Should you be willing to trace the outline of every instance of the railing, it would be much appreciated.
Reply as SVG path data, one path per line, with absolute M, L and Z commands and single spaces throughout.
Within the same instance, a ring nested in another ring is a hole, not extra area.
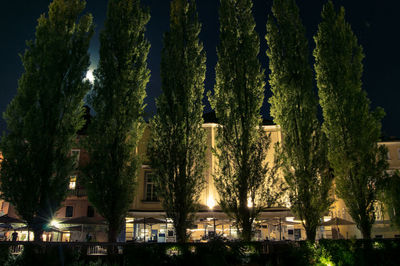
M 24 245 L 13 245 L 9 247 L 9 250 L 10 254 L 14 255 L 18 255 L 21 254 L 24 248 Z
M 68 196 L 84 197 L 87 196 L 87 192 L 86 189 L 82 188 L 76 188 L 72 190 L 68 190 Z

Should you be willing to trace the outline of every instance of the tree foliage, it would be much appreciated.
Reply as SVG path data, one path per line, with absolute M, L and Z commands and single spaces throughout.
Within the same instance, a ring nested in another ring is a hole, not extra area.
M 150 75 L 146 60 L 151 46 L 145 37 L 146 26 L 150 18 L 149 12 L 142 7 L 139 0 L 109 0 L 107 15 L 104 29 L 101 34 L 100 60 L 98 68 L 95 72 L 95 80 L 93 90 L 89 98 L 89 102 L 96 114 L 93 118 L 89 128 L 86 145 L 90 158 L 90 162 L 85 168 L 85 186 L 88 192 L 89 199 L 99 212 L 108 222 L 108 238 L 109 242 L 115 242 L 122 226 L 127 212 L 133 200 L 137 174 L 141 160 L 136 153 L 136 148 L 143 132 L 144 126 L 143 115 L 145 91 Z
M 271 107 L 271 115 L 276 123 L 281 126 L 283 139 L 276 153 L 280 155 L 282 171 L 288 187 L 291 209 L 302 221 L 308 239 L 314 242 L 317 228 L 320 223 L 320 219 L 328 210 L 333 201 L 329 195 L 332 183 L 332 175 L 329 170 L 326 140 L 317 117 L 317 98 L 313 90 L 313 78 L 311 66 L 309 62 L 309 48 L 304 29 L 295 0 L 275 0 L 272 8 L 273 16 L 269 18 L 267 25 L 267 41 L 269 48 L 267 52 L 271 74 L 269 80 L 273 94 L 270 99 Z
M 216 68 L 216 83 L 213 96 L 210 92 L 208 97 L 215 112 L 220 125 L 217 132 L 216 156 L 219 166 L 214 177 L 216 187 L 220 196 L 220 205 L 227 214 L 234 219 L 241 234 L 241 239 L 250 240 L 252 235 L 252 225 L 259 212 L 274 199 L 273 194 L 271 169 L 265 159 L 269 148 L 270 140 L 269 135 L 263 130 L 260 112 L 264 97 L 264 74 L 257 57 L 259 53 L 259 38 L 255 30 L 255 23 L 252 13 L 252 0 L 221 0 L 220 9 L 220 42 L 217 49 L 218 61 Z
M 396 171 L 392 174 L 387 176 L 383 181 L 380 187 L 381 189 L 379 199 L 384 203 L 384 207 L 388 214 L 393 225 L 394 225 L 400 228 L 400 171 Z
M 322 107 L 324 120 L 323 129 L 327 136 L 329 148 L 328 158 L 334 171 L 337 195 L 344 200 L 350 214 L 365 238 L 370 238 L 372 224 L 375 219 L 374 208 L 377 192 L 377 183 L 382 178 L 387 167 L 385 147 L 377 144 L 380 138 L 381 122 L 384 112 L 379 108 L 374 111 L 370 111 L 370 102 L 362 88 L 361 78 L 363 69 L 362 60 L 364 58 L 363 51 L 349 25 L 345 20 L 345 12 L 343 7 L 337 13 L 331 1 L 324 6 L 322 13 L 322 21 L 319 26 L 318 32 L 315 37 L 316 47 L 314 51 L 315 65 L 320 102 Z
M 151 138 L 148 149 L 148 153 L 154 175 L 158 196 L 162 199 L 162 204 L 168 217 L 172 219 L 175 227 L 178 242 L 185 242 L 188 236 L 186 232 L 193 221 L 194 215 L 198 208 L 198 200 L 204 184 L 205 153 L 206 145 L 205 132 L 202 128 L 203 120 L 202 116 L 203 110 L 202 102 L 206 67 L 205 63 L 206 59 L 202 43 L 198 40 L 201 29 L 194 0 L 173 0 L 171 4 L 170 29 L 164 36 L 164 47 L 162 52 L 161 71 L 163 93 L 157 100 L 157 114 L 151 122 Z
M 21 57 L 25 71 L 19 81 L 17 94 L 8 107 L 4 115 L 7 124 L 8 134 L 4 135 L 1 142 L 1 148 L 4 158 L 1 169 L 1 189 L 3 198 L 13 204 L 20 215 L 34 231 L 36 241 L 40 241 L 44 226 L 48 224 L 59 207 L 67 192 L 69 175 L 74 169 L 73 159 L 69 155 L 72 146 L 76 140 L 76 133 L 84 125 L 83 112 L 83 99 L 89 88 L 89 84 L 84 79 L 89 63 L 88 49 L 93 30 L 91 14 L 81 15 L 85 7 L 85 1 L 77 0 L 54 0 L 49 6 L 48 16 L 44 14 L 39 17 L 34 40 L 27 42 L 27 49 Z

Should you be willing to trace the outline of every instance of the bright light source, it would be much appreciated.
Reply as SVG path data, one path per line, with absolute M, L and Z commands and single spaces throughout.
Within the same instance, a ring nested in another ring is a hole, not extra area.
M 215 207 L 216 203 L 212 195 L 210 194 L 207 200 L 207 205 L 211 210 Z
M 253 206 L 253 202 L 251 198 L 249 197 L 247 201 L 247 204 L 248 208 L 252 208 Z
M 93 69 L 89 69 L 86 74 L 86 78 L 89 82 L 93 84 L 94 82 L 94 80 Z
M 294 217 L 286 217 L 286 221 L 293 222 L 294 222 Z
M 57 227 L 61 224 L 56 220 L 52 220 L 50 223 L 50 225 L 54 227 Z

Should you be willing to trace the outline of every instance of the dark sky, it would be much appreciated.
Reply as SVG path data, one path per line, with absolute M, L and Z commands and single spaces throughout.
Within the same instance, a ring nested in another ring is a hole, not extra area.
M 383 122 L 383 135 L 400 137 L 400 121 L 399 117 L 400 93 L 399 84 L 396 79 L 400 76 L 400 53 L 399 20 L 400 0 L 335 0 L 333 3 L 343 5 L 346 9 L 346 16 L 364 49 L 366 56 L 364 60 L 364 73 L 363 78 L 364 88 L 372 102 L 372 107 L 381 106 L 386 110 L 386 116 Z M 38 16 L 46 11 L 50 0 L 15 0 L 2 2 L 0 12 L 0 112 L 3 113 L 7 105 L 16 93 L 17 82 L 23 70 L 18 54 L 24 52 L 26 39 L 33 39 Z M 147 93 L 147 111 L 150 115 L 155 113 L 155 98 L 161 93 L 160 74 L 160 57 L 162 46 L 162 35 L 168 29 L 169 21 L 169 6 L 170 0 L 142 0 L 151 10 L 151 20 L 148 25 L 147 35 L 152 45 L 148 61 L 152 74 Z M 207 65 L 206 92 L 213 87 L 215 77 L 214 70 L 216 62 L 216 46 L 218 42 L 218 10 L 219 0 L 197 0 L 199 16 L 203 26 L 201 37 L 207 53 Z M 310 41 L 311 49 L 315 48 L 312 37 L 316 32 L 320 17 L 321 9 L 326 0 L 297 0 Z M 107 4 L 107 0 L 87 0 L 87 11 L 93 14 L 96 27 L 96 34 L 93 38 L 90 49 L 93 68 L 97 65 L 99 45 L 98 34 L 104 22 Z M 272 0 L 254 0 L 254 13 L 257 25 L 256 29 L 260 35 L 261 42 L 260 61 L 266 70 L 268 65 L 266 54 L 265 28 L 267 16 L 270 12 Z M 264 103 L 263 114 L 268 117 L 269 113 L 269 106 Z M 0 132 L 6 129 L 5 121 L 0 118 Z M 271 96 L 268 86 L 266 90 L 266 97 Z M 210 110 L 206 100 L 206 111 Z

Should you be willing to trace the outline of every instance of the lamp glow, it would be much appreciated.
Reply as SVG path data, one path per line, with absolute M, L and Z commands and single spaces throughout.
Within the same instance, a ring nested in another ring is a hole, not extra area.
M 253 202 L 251 198 L 249 197 L 247 201 L 247 206 L 248 208 L 252 208 L 253 206 Z
M 91 83 L 92 83 L 93 85 L 94 81 L 93 69 L 89 69 L 86 74 L 86 80 L 87 80 Z
M 61 224 L 56 220 L 52 220 L 50 223 L 50 225 L 54 227 L 57 227 Z
M 215 207 L 216 203 L 213 197 L 211 196 L 213 195 L 209 195 L 208 199 L 207 200 L 207 205 L 211 210 Z

